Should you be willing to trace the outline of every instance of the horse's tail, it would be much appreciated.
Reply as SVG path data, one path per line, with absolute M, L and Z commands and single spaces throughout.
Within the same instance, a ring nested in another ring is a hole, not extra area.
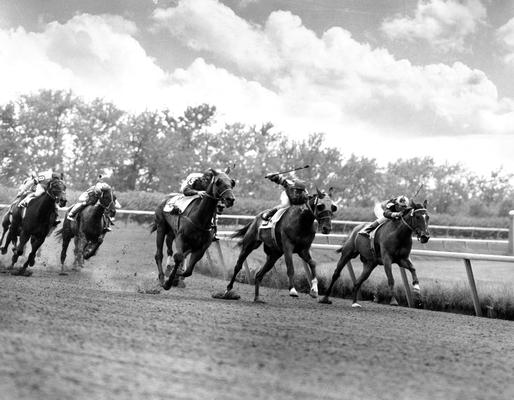
M 242 238 L 237 244 L 238 246 L 242 246 L 243 241 L 244 237 L 248 231 L 253 222 L 254 221 L 251 221 L 243 227 L 237 230 L 232 234 L 231 233 L 230 238 Z
M 156 231 L 157 229 L 157 225 L 155 221 L 153 221 L 150 226 L 149 228 L 150 232 L 150 234 Z

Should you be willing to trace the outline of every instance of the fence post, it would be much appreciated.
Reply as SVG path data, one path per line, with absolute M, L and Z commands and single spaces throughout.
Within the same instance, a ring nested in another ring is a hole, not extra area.
M 510 255 L 514 255 L 514 210 L 511 210 L 509 213 L 510 220 L 509 223 L 508 246 L 508 254 Z
M 464 259 L 464 263 L 465 265 L 469 283 L 472 296 L 473 303 L 475 311 L 476 316 L 482 316 L 482 314 L 479 300 L 475 281 L 472 269 L 471 262 L 469 259 Z

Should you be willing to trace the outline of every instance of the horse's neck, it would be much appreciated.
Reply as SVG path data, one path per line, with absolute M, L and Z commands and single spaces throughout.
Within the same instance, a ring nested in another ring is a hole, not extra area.
M 40 196 L 32 200 L 27 209 L 27 212 L 32 204 L 32 212 L 40 218 L 37 219 L 48 217 L 55 208 L 55 200 L 46 192 Z
M 398 221 L 392 221 L 397 225 L 396 228 L 396 234 L 401 238 L 405 237 L 406 238 L 410 238 L 412 235 L 412 231 L 407 225 L 407 224 L 411 225 L 406 221 L 404 222 L 400 220 L 396 220 Z
M 299 206 L 302 207 L 302 208 L 299 221 L 301 228 L 306 230 L 309 229 L 313 229 L 313 225 L 315 218 L 314 213 L 313 215 L 312 208 L 313 208 L 311 204 L 308 203 L 304 205 L 306 206 Z
M 216 208 L 217 201 L 214 199 L 209 197 L 205 197 L 201 199 L 197 208 L 192 210 L 188 217 L 195 222 L 198 226 L 206 226 L 210 225 L 215 212 Z

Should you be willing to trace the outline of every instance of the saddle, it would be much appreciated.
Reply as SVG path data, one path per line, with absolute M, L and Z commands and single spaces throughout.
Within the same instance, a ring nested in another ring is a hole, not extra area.
M 369 243 L 371 252 L 374 258 L 375 256 L 376 258 L 376 251 L 374 243 L 374 239 L 377 232 L 387 221 L 386 219 L 385 221 L 381 222 L 371 233 L 370 231 L 369 239 Z
M 258 229 L 258 236 L 260 240 L 265 241 L 272 241 L 277 248 L 279 247 L 276 238 L 275 229 L 276 225 L 281 219 L 287 210 L 289 208 L 287 207 L 278 209 L 272 217 L 268 221 L 262 220 Z
M 164 212 L 168 212 L 174 214 L 179 214 L 183 213 L 186 208 L 196 199 L 201 196 L 196 195 L 190 196 L 186 196 L 182 194 L 177 194 L 179 195 L 172 196 L 166 203 L 163 209 Z

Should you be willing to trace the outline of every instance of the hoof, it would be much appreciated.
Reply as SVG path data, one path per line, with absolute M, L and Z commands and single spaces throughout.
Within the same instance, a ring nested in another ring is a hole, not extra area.
M 420 291 L 420 287 L 419 284 L 415 284 L 414 286 L 413 284 L 413 288 L 414 292 L 418 293 L 419 295 Z
M 32 271 L 27 269 L 23 270 L 24 269 L 18 269 L 20 270 L 15 270 L 11 272 L 11 275 L 20 276 L 30 277 L 33 273 Z
M 399 304 L 395 297 L 393 297 L 390 302 L 390 305 L 393 306 L 398 306 Z
M 164 274 L 159 274 L 158 279 L 161 285 L 161 287 L 164 283 Z
M 234 291 L 232 290 L 229 291 L 219 292 L 213 294 L 212 297 L 217 299 L 230 300 L 239 300 L 241 296 Z
M 319 299 L 319 303 L 324 304 L 332 304 L 332 302 L 333 301 L 329 300 L 329 298 L 325 296 L 326 297 L 323 297 L 320 301 Z
M 292 297 L 297 297 L 299 296 L 298 293 L 294 287 L 289 290 L 289 295 Z
M 311 289 L 309 293 L 309 295 L 313 298 L 317 298 L 318 296 L 318 291 L 313 289 Z
M 362 306 L 358 303 L 353 303 L 351 307 L 354 308 L 362 308 Z
M 267 303 L 259 298 L 255 298 L 254 301 L 254 303 L 263 304 Z
M 63 271 L 58 273 L 60 274 L 58 275 L 63 276 L 67 276 L 68 274 L 68 273 Z

